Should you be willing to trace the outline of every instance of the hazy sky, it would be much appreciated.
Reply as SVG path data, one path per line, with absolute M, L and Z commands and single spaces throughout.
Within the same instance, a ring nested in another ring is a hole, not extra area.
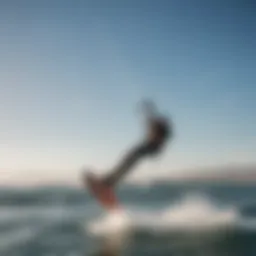
M 141 118 L 136 111 L 136 104 L 143 97 L 152 97 L 162 110 L 171 116 L 175 124 L 175 140 L 162 157 L 138 166 L 137 173 L 153 175 L 166 172 L 174 174 L 180 169 L 188 169 L 198 166 L 219 165 L 229 163 L 248 163 L 255 162 L 256 143 L 256 70 L 256 25 L 255 6 L 248 1 L 89 1 L 58 1 L 13 1 L 0 3 L 0 101 L 1 105 L 0 112 L 1 123 L 0 130 L 0 175 L 1 183 L 45 182 L 49 180 L 72 181 L 78 179 L 79 169 L 84 165 L 93 166 L 98 169 L 110 169 L 129 147 L 136 143 L 142 133 Z

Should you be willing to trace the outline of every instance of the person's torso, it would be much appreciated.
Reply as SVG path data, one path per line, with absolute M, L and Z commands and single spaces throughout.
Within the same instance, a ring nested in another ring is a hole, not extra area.
M 148 138 L 151 142 L 152 141 L 157 144 L 161 144 L 163 143 L 170 137 L 171 133 L 171 129 L 170 124 L 167 119 L 167 118 L 162 117 L 158 117 L 150 121 L 148 129 Z

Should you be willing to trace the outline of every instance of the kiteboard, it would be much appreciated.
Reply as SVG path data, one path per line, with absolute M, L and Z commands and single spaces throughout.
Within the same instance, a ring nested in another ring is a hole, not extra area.
M 104 209 L 111 211 L 119 209 L 119 203 L 112 188 L 106 185 L 98 178 L 93 174 L 91 172 L 87 172 L 84 177 L 84 181 L 86 186 L 89 191 Z

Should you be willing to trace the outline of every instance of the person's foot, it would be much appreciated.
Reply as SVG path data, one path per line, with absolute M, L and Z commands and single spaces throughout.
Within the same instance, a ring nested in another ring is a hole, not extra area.
M 107 176 L 109 175 L 106 176 L 102 178 L 101 177 L 101 181 L 105 186 L 109 187 L 113 187 L 114 185 L 114 181 L 112 177 L 113 176 Z
M 115 183 L 113 178 L 112 175 L 107 175 L 100 177 L 99 177 L 93 173 L 91 168 L 83 168 L 82 171 L 82 180 L 85 186 L 87 185 L 87 181 L 90 180 L 96 180 L 100 183 L 106 187 L 111 188 L 114 186 L 114 182 Z

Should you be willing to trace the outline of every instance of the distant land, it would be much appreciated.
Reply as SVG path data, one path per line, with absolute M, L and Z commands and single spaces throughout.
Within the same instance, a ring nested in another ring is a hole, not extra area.
M 149 175 L 143 175 L 135 177 L 129 177 L 123 182 L 130 184 L 136 184 L 140 185 L 147 186 L 151 184 L 172 183 L 213 183 L 246 184 L 250 185 L 255 184 L 256 186 L 256 163 L 254 164 L 246 164 L 242 165 L 234 164 L 207 167 L 195 168 L 171 171 L 165 173 L 158 176 L 156 175 L 153 177 Z
M 181 177 L 176 179 L 177 180 L 187 181 L 208 182 L 206 181 L 213 182 L 236 182 L 256 183 L 256 164 L 254 165 L 231 165 L 221 166 L 217 167 L 205 168 L 198 170 L 192 170 L 188 171 L 187 169 L 184 173 L 186 173 L 185 175 Z
M 166 172 L 159 176 L 143 175 L 132 178 L 133 177 L 128 177 L 122 182 L 129 184 L 148 185 L 158 183 L 158 184 L 165 183 L 224 183 L 247 184 L 256 184 L 256 162 L 255 164 L 233 165 L 227 165 L 188 169 L 183 170 Z M 51 180 L 43 182 L 39 178 L 35 177 L 34 179 L 30 178 L 30 180 L 26 182 L 22 181 L 18 182 L 11 182 L 11 178 L 6 182 L 0 181 L 0 188 L 10 187 L 14 188 L 25 187 L 29 188 L 33 187 L 41 188 L 39 187 L 65 188 L 69 187 L 71 188 L 84 187 L 80 181 L 76 176 L 78 174 L 74 174 L 74 180 L 59 179 L 55 177 Z

